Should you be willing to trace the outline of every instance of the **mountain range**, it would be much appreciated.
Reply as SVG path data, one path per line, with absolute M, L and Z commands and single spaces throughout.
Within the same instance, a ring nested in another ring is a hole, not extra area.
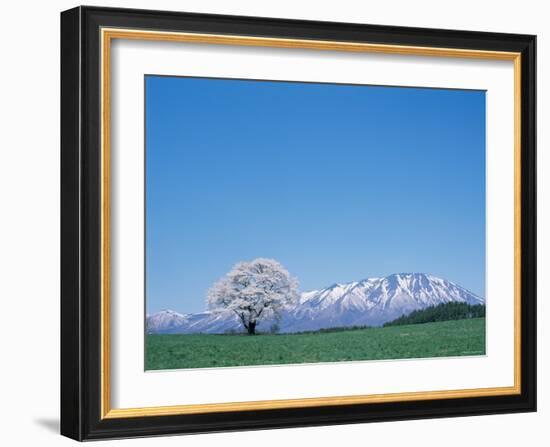
M 379 278 L 369 278 L 359 281 L 341 284 L 335 284 L 322 289 L 303 292 L 296 303 L 284 309 L 277 324 L 280 332 L 288 333 L 306 331 L 313 331 L 325 328 L 353 326 L 379 326 L 402 315 L 406 315 L 415 310 L 450 302 L 464 302 L 470 304 L 484 304 L 484 299 L 456 284 L 447 280 L 423 273 L 398 273 Z M 165 333 L 172 334 L 241 332 L 243 328 L 237 316 L 231 311 L 208 311 L 192 314 L 183 314 L 170 310 L 164 310 L 146 317 L 146 329 L 148 333 Z M 268 332 L 275 321 L 265 320 L 258 323 L 258 331 Z

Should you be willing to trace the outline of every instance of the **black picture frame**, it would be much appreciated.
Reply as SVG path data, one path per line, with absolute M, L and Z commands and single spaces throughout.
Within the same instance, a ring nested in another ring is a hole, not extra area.
M 536 411 L 536 71 L 536 36 L 526 35 L 431 29 L 263 18 L 92 7 L 78 7 L 61 13 L 61 421 L 61 434 L 79 440 L 308 426 Z M 512 395 L 345 405 L 331 405 L 314 407 L 135 417 L 108 419 L 101 417 L 101 285 L 101 257 L 100 252 L 101 220 L 100 147 L 101 127 L 100 54 L 101 50 L 100 31 L 103 27 L 313 40 L 336 41 L 512 52 L 521 52 L 521 393 Z

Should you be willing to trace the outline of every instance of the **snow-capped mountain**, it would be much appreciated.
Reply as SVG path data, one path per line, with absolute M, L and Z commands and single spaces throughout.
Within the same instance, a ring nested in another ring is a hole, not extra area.
M 194 314 L 182 314 L 169 310 L 163 310 L 150 316 L 146 317 L 146 329 L 148 333 L 163 333 L 167 334 L 186 333 L 223 333 L 230 330 L 235 330 L 240 331 L 240 323 L 236 315 L 232 312 L 213 312 L 207 311 Z
M 418 309 L 450 302 L 465 302 L 469 304 L 482 304 L 485 300 L 449 281 L 426 274 L 418 273 L 406 273 L 404 274 L 394 274 L 381 278 L 370 278 L 357 282 L 342 284 L 335 284 L 327 288 L 303 293 L 299 303 L 289 311 L 291 318 L 282 321 L 281 329 L 288 332 L 318 329 L 328 327 L 361 325 L 377 326 Z
M 182 327 L 186 322 L 186 316 L 183 315 L 171 310 L 165 310 L 146 317 L 147 329 L 150 332 L 169 332 L 175 330 Z
M 361 281 L 342 284 L 335 284 L 326 288 L 302 293 L 297 303 L 284 309 L 279 325 L 281 332 L 297 332 L 324 328 L 360 325 L 379 326 L 404 314 L 431 306 L 451 302 L 464 302 L 470 304 L 484 304 L 484 299 L 449 281 L 422 273 L 400 273 L 381 278 L 369 278 Z M 236 315 L 232 311 L 218 312 L 208 311 L 196 314 L 180 314 L 167 310 L 147 317 L 147 333 L 222 333 L 233 330 L 241 332 L 242 326 Z M 260 331 L 268 331 L 273 321 L 261 321 L 258 327 Z

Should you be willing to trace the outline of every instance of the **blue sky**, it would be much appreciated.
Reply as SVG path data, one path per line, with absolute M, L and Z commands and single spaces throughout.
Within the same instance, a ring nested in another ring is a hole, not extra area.
M 277 259 L 299 280 L 301 291 L 396 272 L 426 272 L 449 279 L 483 297 L 485 285 L 485 91 L 476 91 L 146 76 L 146 306 L 149 313 L 168 308 L 183 312 L 204 311 L 207 288 L 239 261 L 265 257 Z

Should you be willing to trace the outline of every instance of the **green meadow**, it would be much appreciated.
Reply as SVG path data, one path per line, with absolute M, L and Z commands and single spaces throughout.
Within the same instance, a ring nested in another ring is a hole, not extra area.
M 248 336 L 249 335 L 210 335 L 202 334 L 180 335 L 146 335 L 146 370 L 226 367 L 260 365 L 271 365 L 328 362 L 420 358 L 455 356 L 485 355 L 485 318 L 472 318 L 469 319 L 340 331 Z

